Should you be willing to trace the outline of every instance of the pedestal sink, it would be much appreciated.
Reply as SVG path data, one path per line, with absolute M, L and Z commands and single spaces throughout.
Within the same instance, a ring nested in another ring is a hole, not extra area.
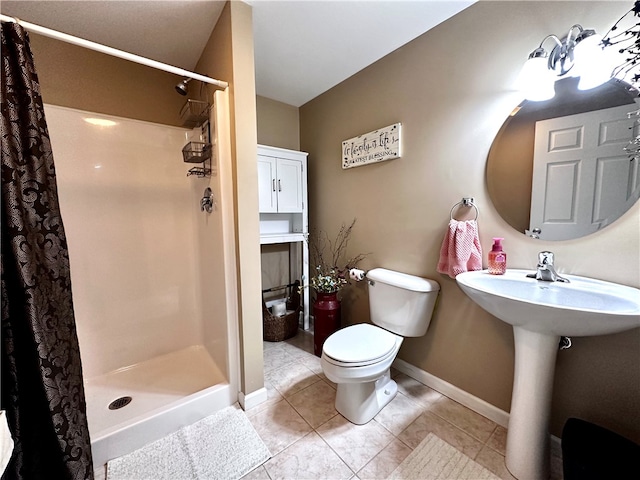
M 549 440 L 548 429 L 556 355 L 561 336 L 590 336 L 616 333 L 640 327 L 640 289 L 578 276 L 564 275 L 571 283 L 547 282 L 526 277 L 532 270 L 508 269 L 505 275 L 491 275 L 486 270 L 461 273 L 456 277 L 457 283 L 468 296 L 482 308 L 514 328 L 515 360 L 514 382 L 507 438 L 506 461 L 507 468 L 518 480 L 541 480 L 549 478 Z

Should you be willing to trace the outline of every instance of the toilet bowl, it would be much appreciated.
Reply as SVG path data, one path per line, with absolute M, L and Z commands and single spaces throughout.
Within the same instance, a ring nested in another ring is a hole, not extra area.
M 340 330 L 328 337 L 323 346 L 321 366 L 328 379 L 337 384 L 335 407 L 345 418 L 355 424 L 366 424 L 397 395 L 397 386 L 390 376 L 390 369 L 405 336 L 421 336 L 425 334 L 431 319 L 439 289 L 438 282 L 386 269 L 377 268 L 367 273 L 369 289 L 371 321 L 375 324 L 363 323 L 350 326 Z
M 337 384 L 336 401 L 336 410 L 354 424 L 364 424 L 371 420 L 376 414 L 394 398 L 397 392 L 397 385 L 390 377 L 390 368 L 404 338 L 373 325 L 364 323 L 349 326 L 331 335 L 324 343 L 321 364 L 324 373 L 328 379 Z

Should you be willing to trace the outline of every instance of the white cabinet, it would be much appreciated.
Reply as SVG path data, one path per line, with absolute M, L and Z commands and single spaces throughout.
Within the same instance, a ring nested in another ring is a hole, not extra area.
M 282 158 L 258 154 L 259 209 L 261 213 L 291 213 L 302 212 L 304 207 L 303 194 L 303 160 Z
M 297 256 L 302 262 L 294 269 L 299 271 L 299 276 L 305 286 L 309 281 L 309 254 L 306 239 L 308 232 L 307 177 L 307 153 L 266 146 L 258 145 L 258 170 L 260 229 L 260 244 L 286 243 L 297 244 L 301 255 Z M 302 297 L 304 329 L 309 329 L 309 288 L 305 288 Z
M 258 155 L 258 181 L 259 203 L 259 212 L 276 213 L 277 211 L 277 197 L 275 184 L 276 180 L 276 158 Z
M 307 183 L 307 153 L 279 148 L 258 145 L 258 156 L 257 160 L 260 226 L 260 235 L 275 235 L 299 233 L 306 234 L 308 230 Z

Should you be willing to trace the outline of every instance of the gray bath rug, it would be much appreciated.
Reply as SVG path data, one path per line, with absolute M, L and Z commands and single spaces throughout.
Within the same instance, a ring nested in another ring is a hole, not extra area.
M 464 454 L 435 435 L 429 434 L 420 444 L 391 474 L 388 478 L 396 480 L 499 480 L 499 478 Z
M 237 480 L 270 458 L 271 454 L 241 409 L 236 406 L 231 406 L 129 454 L 109 461 L 107 467 L 107 480 L 179 480 L 204 479 Z

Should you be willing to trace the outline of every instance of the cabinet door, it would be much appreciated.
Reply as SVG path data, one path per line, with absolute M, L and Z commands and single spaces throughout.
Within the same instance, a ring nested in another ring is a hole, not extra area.
M 277 191 L 277 210 L 281 213 L 287 213 L 302 212 L 303 208 L 302 201 L 302 162 L 295 160 L 277 159 L 277 183 L 276 187 Z
M 272 213 L 277 212 L 277 202 L 276 167 L 276 158 L 259 155 L 258 158 L 258 178 L 259 200 L 259 211 L 262 212 Z

